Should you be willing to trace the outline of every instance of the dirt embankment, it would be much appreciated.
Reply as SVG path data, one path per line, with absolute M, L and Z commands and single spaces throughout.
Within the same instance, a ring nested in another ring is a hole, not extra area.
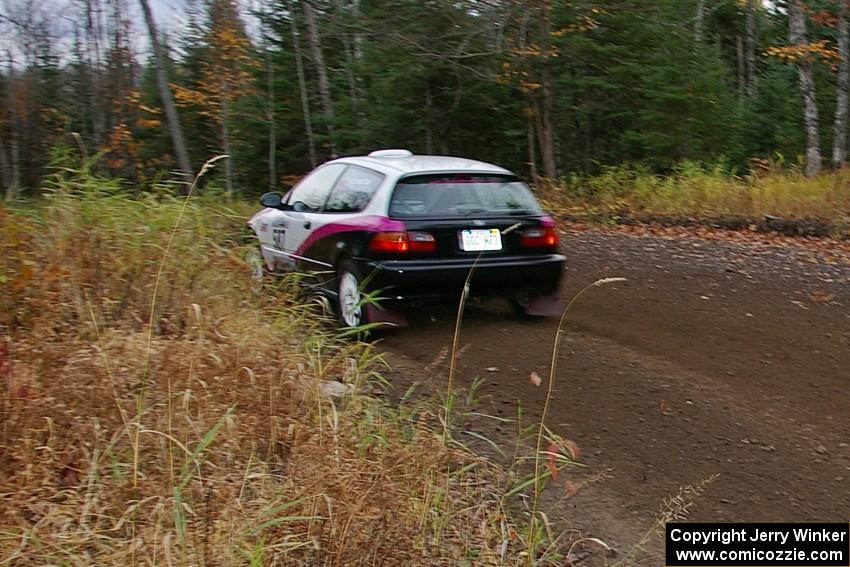
M 850 240 L 850 222 L 830 220 L 813 217 L 799 218 L 788 218 L 772 215 L 766 215 L 756 218 L 727 215 L 723 216 L 683 216 L 646 213 L 632 213 L 628 211 L 579 214 L 564 214 L 559 217 L 566 222 L 593 222 L 612 225 L 631 226 L 654 225 L 662 227 L 700 227 L 800 237 L 828 237 L 844 240 Z
M 687 231 L 603 230 L 569 224 L 561 241 L 570 266 L 564 296 L 599 278 L 621 276 L 629 281 L 595 289 L 581 299 L 570 317 L 560 356 L 550 428 L 581 446 L 587 468 L 576 471 L 570 479 L 578 483 L 603 473 L 607 478 L 583 485 L 577 494 L 568 498 L 560 481 L 548 489 L 547 511 L 585 534 L 600 537 L 621 550 L 632 549 L 650 527 L 662 502 L 682 487 L 718 475 L 691 507 L 687 518 L 694 521 L 842 521 L 850 516 L 850 501 L 845 498 L 850 474 L 850 254 L 836 242 L 766 238 L 720 233 L 692 237 Z M 529 383 L 529 372 L 547 375 L 555 321 L 518 321 L 499 305 L 471 306 L 463 323 L 458 377 L 469 387 L 477 376 L 487 381 L 478 393 L 482 413 L 513 419 L 520 405 L 528 423 L 540 415 L 545 391 Z M 418 314 L 410 328 L 386 337 L 383 344 L 396 368 L 395 380 L 402 383 L 417 375 L 451 343 L 455 312 L 449 307 Z M 469 427 L 497 442 L 510 455 L 516 439 L 514 426 L 483 417 Z M 655 537 L 635 556 L 638 564 L 660 565 L 664 545 Z

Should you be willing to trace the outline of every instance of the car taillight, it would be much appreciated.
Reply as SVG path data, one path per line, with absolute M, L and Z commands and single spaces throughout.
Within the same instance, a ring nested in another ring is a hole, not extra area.
M 437 244 L 433 235 L 426 232 L 409 232 L 407 233 L 410 243 L 410 250 L 414 252 L 434 252 L 437 248 Z
M 536 228 L 526 229 L 521 235 L 520 239 L 522 247 L 533 248 L 549 248 L 557 246 L 559 240 L 559 236 L 557 230 L 551 227 L 542 228 Z
M 373 237 L 370 243 L 370 250 L 377 252 L 390 253 L 427 252 L 434 252 L 437 248 L 437 244 L 433 235 L 426 232 L 380 232 Z
M 370 250 L 378 252 L 399 253 L 409 252 L 409 241 L 405 232 L 382 232 L 375 235 L 370 243 Z

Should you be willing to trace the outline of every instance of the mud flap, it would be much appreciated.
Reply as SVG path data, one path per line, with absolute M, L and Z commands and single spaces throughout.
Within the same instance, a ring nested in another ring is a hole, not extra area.
M 364 306 L 366 313 L 366 317 L 368 322 L 378 324 L 380 328 L 399 327 L 407 327 L 409 323 L 405 313 L 403 311 L 394 309 L 380 308 L 372 304 L 368 304 Z
M 557 316 L 561 315 L 566 306 L 566 300 L 556 295 L 547 295 L 537 296 L 531 299 L 525 310 L 526 314 L 532 316 L 539 316 L 544 317 Z

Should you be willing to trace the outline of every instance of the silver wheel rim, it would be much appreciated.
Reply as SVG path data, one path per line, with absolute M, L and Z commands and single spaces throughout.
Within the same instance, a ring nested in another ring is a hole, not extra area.
M 361 296 L 357 279 L 354 275 L 349 272 L 344 272 L 340 278 L 339 289 L 341 313 L 342 318 L 346 325 L 350 327 L 358 327 L 361 323 L 362 312 L 361 303 Z
M 265 273 L 264 261 L 259 250 L 255 248 L 249 251 L 246 259 L 250 269 L 251 277 L 253 283 L 252 287 L 256 290 L 261 287 Z

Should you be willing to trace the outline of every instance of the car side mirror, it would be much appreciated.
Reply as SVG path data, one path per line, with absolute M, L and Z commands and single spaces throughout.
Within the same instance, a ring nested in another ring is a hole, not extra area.
M 279 209 L 282 208 L 283 197 L 280 193 L 276 192 L 267 192 L 260 197 L 260 204 L 265 207 L 270 208 L 275 208 Z

